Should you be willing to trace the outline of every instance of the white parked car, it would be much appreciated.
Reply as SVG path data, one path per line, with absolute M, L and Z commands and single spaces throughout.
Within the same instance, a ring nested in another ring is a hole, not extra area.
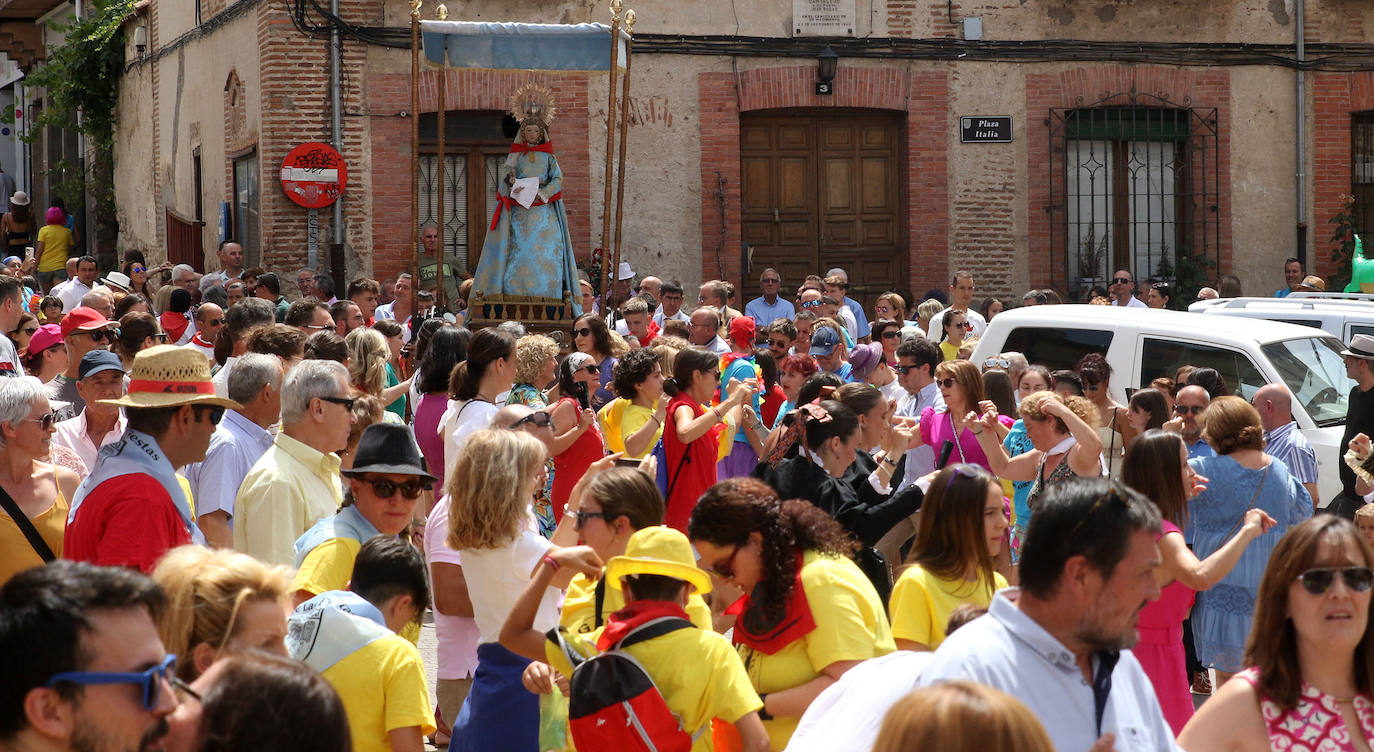
M 1346 343 L 1356 334 L 1374 334 L 1374 296 L 1356 295 L 1334 297 L 1325 293 L 1296 293 L 1284 298 L 1261 298 L 1247 297 L 1198 301 L 1189 306 L 1189 312 L 1254 318 L 1284 322 L 1322 329 Z
M 1295 396 L 1292 415 L 1318 456 L 1320 502 L 1324 505 L 1340 493 L 1338 471 L 1348 396 L 1355 382 L 1346 375 L 1341 341 L 1322 330 L 1288 323 L 1163 310 L 1082 305 L 1050 305 L 1015 309 L 996 315 L 970 357 L 975 364 L 1004 351 L 1022 352 L 1030 363 L 1043 365 L 1052 370 L 1069 369 L 1087 352 L 1103 353 L 1114 370 L 1109 389 L 1114 399 L 1126 405 L 1130 394 L 1160 376 L 1172 378 L 1181 365 L 1214 368 L 1224 377 L 1231 393 L 1249 400 L 1260 387 L 1269 383 L 1285 383 Z

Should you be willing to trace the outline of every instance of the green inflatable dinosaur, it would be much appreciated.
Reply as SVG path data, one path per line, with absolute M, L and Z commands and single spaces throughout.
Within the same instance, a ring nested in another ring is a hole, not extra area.
M 1367 259 L 1363 253 L 1362 239 L 1356 234 L 1354 238 L 1355 245 L 1351 263 L 1351 281 L 1343 290 L 1347 293 L 1374 293 L 1374 259 Z

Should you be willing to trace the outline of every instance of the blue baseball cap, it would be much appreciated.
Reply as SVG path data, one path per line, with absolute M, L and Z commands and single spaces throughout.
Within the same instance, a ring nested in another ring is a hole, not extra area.
M 841 341 L 837 332 L 827 326 L 816 329 L 811 338 L 809 352 L 810 356 L 830 355 Z
M 115 353 L 108 350 L 94 350 L 85 354 L 81 360 L 78 373 L 80 379 L 108 370 L 116 370 L 122 373 L 126 373 L 119 356 Z

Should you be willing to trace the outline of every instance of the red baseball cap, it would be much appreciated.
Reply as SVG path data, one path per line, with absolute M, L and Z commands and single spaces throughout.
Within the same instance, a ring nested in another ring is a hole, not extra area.
M 755 336 L 756 326 L 755 320 L 749 316 L 738 316 L 731 320 L 728 331 L 730 340 L 741 347 L 752 347 Z
M 74 309 L 66 314 L 61 321 L 61 330 L 64 339 L 69 336 L 75 331 L 92 331 L 110 327 L 117 323 L 108 320 L 98 311 L 89 307 L 82 306 Z

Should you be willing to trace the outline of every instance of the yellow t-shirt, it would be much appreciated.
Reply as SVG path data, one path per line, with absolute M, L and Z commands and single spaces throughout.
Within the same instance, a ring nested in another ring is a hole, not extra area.
M 905 569 L 894 585 L 890 605 L 893 637 L 921 643 L 934 651 L 946 637 L 946 626 L 952 611 L 964 604 L 972 604 L 984 608 L 989 608 L 994 591 L 1009 587 L 1001 573 L 993 572 L 994 583 L 991 590 L 981 572 L 977 582 L 944 580 L 924 570 L 918 564 Z
M 950 361 L 958 359 L 958 352 L 959 348 L 955 346 L 947 340 L 939 343 L 939 347 L 943 355 L 943 360 Z
M 45 246 L 37 268 L 38 271 L 47 272 L 63 270 L 68 259 L 69 252 L 74 240 L 72 233 L 63 225 L 55 225 L 49 224 L 38 230 L 37 241 Z
M 583 574 L 577 574 L 570 583 L 564 598 L 559 624 L 573 634 L 586 636 L 596 630 L 595 619 L 595 583 L 589 580 Z M 713 625 L 710 609 L 699 594 L 693 593 L 689 597 L 685 610 L 693 624 L 706 631 L 712 631 Z M 607 585 L 602 610 L 603 619 L 625 606 L 623 590 Z
M 709 724 L 714 717 L 732 724 L 763 705 L 752 686 L 737 653 L 721 634 L 701 629 L 683 629 L 628 647 L 625 651 L 639 662 L 654 682 L 669 709 L 680 718 L 684 730 L 690 735 L 702 730 L 692 747 L 693 752 L 709 752 L 712 748 Z M 564 631 L 564 639 L 585 657 L 597 654 L 596 641 L 602 630 L 597 629 L 585 636 Z M 573 669 L 557 643 L 545 641 L 546 657 L 550 665 L 569 677 Z
M 419 725 L 422 736 L 435 732 L 435 720 L 430 706 L 426 678 L 420 653 L 413 644 L 396 635 L 387 635 L 366 645 L 322 672 L 322 676 L 339 692 L 348 717 L 354 752 L 391 752 L 389 731 Z
M 770 656 L 743 645 L 737 646 L 755 691 L 769 693 L 796 687 L 820 676 L 824 667 L 839 661 L 864 660 L 894 652 L 895 645 L 882 602 L 869 580 L 852 560 L 809 552 L 804 553 L 801 581 L 817 628 Z M 777 717 L 765 723 L 773 750 L 784 750 L 799 721 L 796 717 Z
M 653 417 L 654 413 L 653 409 L 636 405 L 624 398 L 618 398 L 604 405 L 596 415 L 609 452 L 626 452 L 626 458 L 641 459 L 651 451 L 654 444 L 662 434 L 661 423 L 656 429 L 653 439 L 648 442 L 642 452 L 633 455 L 628 453 L 625 446 L 626 437 L 631 436 Z

